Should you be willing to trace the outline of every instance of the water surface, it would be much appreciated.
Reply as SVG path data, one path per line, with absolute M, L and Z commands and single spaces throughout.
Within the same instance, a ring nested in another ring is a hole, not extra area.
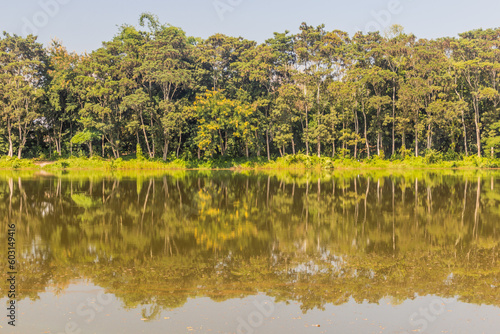
M 5 316 L 0 317 L 1 332 L 10 333 L 316 333 L 410 333 L 414 332 L 497 333 L 500 326 L 500 267 L 498 258 L 500 241 L 500 173 L 493 171 L 435 171 L 340 172 L 319 174 L 282 173 L 185 172 L 100 175 L 85 172 L 56 175 L 3 172 L 0 176 L 0 245 L 1 305 L 7 305 L 7 225 L 15 221 L 18 265 L 18 316 L 16 329 L 8 326 Z

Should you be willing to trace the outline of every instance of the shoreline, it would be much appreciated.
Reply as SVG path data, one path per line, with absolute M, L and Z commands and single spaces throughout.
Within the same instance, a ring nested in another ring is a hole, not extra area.
M 117 170 L 124 171 L 214 171 L 298 171 L 302 172 L 309 171 L 322 172 L 326 171 L 377 170 L 399 170 L 403 169 L 420 170 L 500 170 L 500 159 L 466 157 L 461 160 L 447 161 L 443 160 L 434 162 L 427 161 L 425 157 L 413 157 L 402 160 L 386 160 L 376 157 L 369 160 L 339 159 L 334 159 L 327 157 L 321 157 L 300 155 L 290 156 L 292 155 L 268 160 L 266 159 L 242 159 L 224 160 L 218 159 L 198 161 L 189 161 L 177 159 L 169 161 L 142 159 L 104 159 L 96 157 L 90 158 L 62 158 L 55 160 L 21 159 L 4 157 L 0 157 L 0 170 L 34 170 L 49 171 L 53 170 L 76 171 L 92 170 L 107 171 Z

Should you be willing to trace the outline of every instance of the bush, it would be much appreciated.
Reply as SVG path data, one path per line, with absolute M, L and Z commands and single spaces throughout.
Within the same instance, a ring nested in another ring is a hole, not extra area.
M 413 150 L 411 149 L 406 149 L 405 145 L 404 147 L 403 145 L 399 150 L 398 152 L 402 159 L 405 159 L 413 157 Z
M 496 159 L 488 159 L 486 163 L 483 166 L 487 168 L 500 168 L 500 160 Z
M 481 161 L 482 159 L 475 155 L 471 155 L 473 156 L 469 156 L 465 157 L 463 161 L 466 166 L 469 166 L 478 167 L 481 165 L 482 161 Z
M 338 156 L 342 158 L 342 159 L 346 159 L 350 158 L 350 150 L 348 149 L 339 149 L 338 152 Z
M 380 152 L 379 156 L 381 160 L 385 160 L 385 152 L 384 150 L 380 150 Z
M 34 165 L 33 161 L 25 159 L 19 159 L 16 157 L 10 157 L 7 156 L 0 158 L 0 168 L 10 168 L 17 169 L 32 168 L 36 168 L 38 167 Z
M 136 146 L 136 159 L 139 160 L 143 160 L 145 159 L 143 153 L 142 149 L 140 144 L 138 143 Z
M 432 149 L 430 149 L 425 152 L 425 162 L 428 164 L 435 164 L 440 162 L 443 160 L 443 156 L 441 152 L 438 152 Z
M 334 164 L 333 160 L 329 158 L 325 158 L 323 161 L 322 166 L 325 169 L 334 169 Z
M 456 152 L 455 153 L 454 146 L 453 144 L 452 147 L 450 147 L 444 155 L 444 160 L 449 161 L 455 161 L 460 159 L 460 154 Z

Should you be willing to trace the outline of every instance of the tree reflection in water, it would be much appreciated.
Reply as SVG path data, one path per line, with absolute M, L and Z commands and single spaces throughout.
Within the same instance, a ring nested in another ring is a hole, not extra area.
M 36 299 L 47 286 L 62 290 L 75 278 L 85 278 L 113 293 L 129 308 L 150 304 L 146 316 L 151 319 L 163 309 L 180 307 L 190 298 L 204 296 L 220 301 L 263 292 L 279 301 L 298 301 L 304 312 L 331 303 L 339 305 L 351 299 L 375 303 L 388 296 L 397 304 L 421 294 L 454 297 L 464 302 L 500 306 L 498 289 L 500 274 L 498 259 L 500 208 L 499 172 L 457 171 L 362 172 L 347 171 L 324 174 L 206 172 L 178 172 L 132 176 L 120 174 L 110 176 L 80 173 L 55 176 L 8 173 L 0 174 L 0 196 L 1 244 L 6 244 L 7 221 L 16 221 L 20 280 L 18 287 L 20 298 Z M 2 277 L 0 297 L 6 297 L 6 280 Z M 8 271 L 3 260 L 0 265 L 2 276 Z

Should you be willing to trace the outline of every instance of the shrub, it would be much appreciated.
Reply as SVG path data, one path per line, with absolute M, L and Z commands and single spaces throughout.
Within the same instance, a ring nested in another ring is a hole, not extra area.
M 143 160 L 146 158 L 144 158 L 142 149 L 140 144 L 138 143 L 136 146 L 136 159 L 139 160 Z
M 461 155 L 454 150 L 454 145 L 452 145 L 447 151 L 444 156 L 444 160 L 449 161 L 454 161 L 459 160 L 460 156 Z
M 402 159 L 411 158 L 413 155 L 413 150 L 411 149 L 405 149 L 407 148 L 403 145 L 399 150 L 399 152 L 398 152 Z
M 385 154 L 384 150 L 380 150 L 380 154 L 378 155 L 381 160 L 384 160 L 385 158 Z
M 432 149 L 430 149 L 426 151 L 425 156 L 425 162 L 428 164 L 435 164 L 440 162 L 443 160 L 443 156 L 441 152 L 438 152 Z

